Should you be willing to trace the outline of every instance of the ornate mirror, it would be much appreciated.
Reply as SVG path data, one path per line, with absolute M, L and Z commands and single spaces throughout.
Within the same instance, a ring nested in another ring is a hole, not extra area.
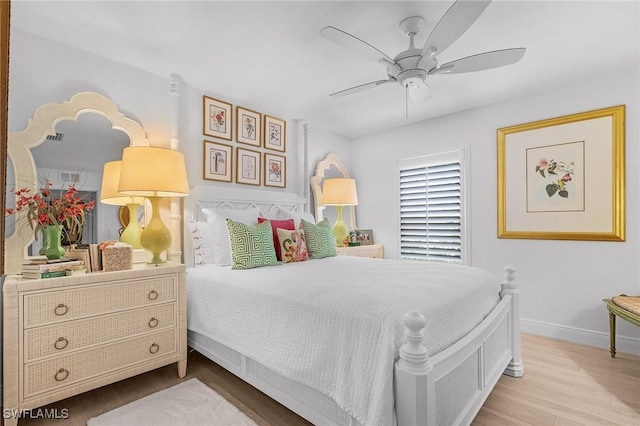
M 112 128 L 123 132 L 129 137 L 131 145 L 149 146 L 144 129 L 135 121 L 124 116 L 113 102 L 101 94 L 86 92 L 75 95 L 68 101 L 58 104 L 53 103 L 44 105 L 38 108 L 22 132 L 8 132 L 8 172 L 12 173 L 13 181 L 17 186 L 29 188 L 33 191 L 37 191 L 39 186 L 36 164 L 31 150 L 44 142 L 50 136 L 56 135 L 57 131 L 56 124 L 65 120 L 78 121 L 79 116 L 86 113 L 94 113 L 106 118 L 111 124 Z M 6 274 L 15 274 L 20 272 L 22 262 L 28 253 L 28 248 L 34 239 L 34 233 L 30 226 L 15 226 L 11 235 L 6 235 L 4 264 Z M 22 211 L 13 215 L 16 224 L 20 223 L 27 224 L 26 212 Z
M 316 222 L 323 220 L 326 215 L 325 209 L 327 206 L 321 205 L 320 201 L 322 197 L 322 183 L 325 178 L 350 178 L 349 171 L 337 155 L 333 153 L 328 153 L 324 159 L 317 164 L 314 175 L 310 180 L 313 193 L 315 213 Z M 347 222 L 351 230 L 357 229 L 355 210 L 355 206 L 347 206 L 348 218 L 345 218 L 345 222 Z

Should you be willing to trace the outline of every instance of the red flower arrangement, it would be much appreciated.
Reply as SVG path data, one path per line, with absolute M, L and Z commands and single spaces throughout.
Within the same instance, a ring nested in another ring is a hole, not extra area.
M 59 198 L 51 198 L 51 191 L 52 183 L 47 180 L 43 189 L 32 195 L 32 189 L 24 188 L 12 191 L 16 197 L 16 203 L 15 208 L 6 208 L 6 215 L 9 215 L 26 210 L 28 223 L 36 232 L 49 225 L 54 225 L 63 226 L 67 229 L 71 229 L 75 226 L 84 226 L 86 213 L 95 207 L 95 201 L 84 202 L 77 194 L 77 190 L 74 185 L 69 185 L 68 190 L 61 193 Z

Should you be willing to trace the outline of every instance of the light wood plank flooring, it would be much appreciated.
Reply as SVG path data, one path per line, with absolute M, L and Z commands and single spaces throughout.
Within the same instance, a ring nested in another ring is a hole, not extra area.
M 610 358 L 608 350 L 595 348 L 531 335 L 523 335 L 523 357 L 525 365 L 525 377 L 519 379 L 503 376 L 473 422 L 474 426 L 519 425 L 623 425 L 640 426 L 640 356 L 618 352 L 616 359 Z M 180 382 L 175 365 L 171 365 L 139 376 L 52 404 L 45 408 L 69 408 L 70 418 L 66 420 L 23 419 L 18 426 L 37 425 L 85 425 L 87 419 Z M 219 393 L 260 425 L 310 425 L 306 421 L 196 352 L 189 354 L 187 379 L 195 377 Z

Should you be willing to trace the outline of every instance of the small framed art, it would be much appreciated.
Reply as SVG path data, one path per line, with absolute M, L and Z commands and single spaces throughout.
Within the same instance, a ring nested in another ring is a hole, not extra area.
M 286 121 L 264 114 L 264 148 L 285 152 L 286 150 Z
M 255 185 L 259 186 L 261 183 L 261 176 L 260 172 L 261 162 L 261 153 L 256 151 L 237 147 L 236 150 L 236 183 Z
M 203 179 L 208 180 L 231 182 L 232 180 L 232 147 L 228 145 L 208 141 L 204 141 L 203 164 Z
M 261 144 L 262 114 L 236 105 L 236 138 L 237 142 L 261 147 Z
M 203 96 L 203 134 L 209 136 L 227 140 L 232 140 L 232 129 L 233 115 L 232 104 L 213 98 L 207 96 Z
M 356 229 L 355 232 L 361 245 L 373 245 L 374 243 L 373 231 L 369 229 Z
M 264 185 L 267 186 L 286 188 L 286 157 L 284 156 L 267 153 L 264 153 Z

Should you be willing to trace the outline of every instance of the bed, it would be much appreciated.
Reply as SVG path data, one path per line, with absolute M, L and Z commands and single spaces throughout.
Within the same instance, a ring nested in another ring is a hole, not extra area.
M 232 271 L 230 267 L 203 264 L 197 257 L 192 237 L 194 223 L 206 223 L 201 209 L 259 210 L 261 216 L 272 218 L 285 213 L 297 218 L 304 210 L 305 201 L 292 193 L 204 187 L 195 187 L 185 202 L 184 254 L 187 265 L 188 321 L 188 341 L 190 346 L 314 424 L 330 425 L 397 424 L 402 425 L 469 424 L 501 375 L 522 376 L 524 369 L 520 356 L 518 297 L 513 268 L 505 266 L 505 276 L 502 282 L 487 272 L 471 267 L 388 260 L 336 257 L 242 271 Z M 430 296 L 415 300 L 415 286 L 423 286 Z M 402 278 L 414 275 L 432 277 L 418 284 Z

